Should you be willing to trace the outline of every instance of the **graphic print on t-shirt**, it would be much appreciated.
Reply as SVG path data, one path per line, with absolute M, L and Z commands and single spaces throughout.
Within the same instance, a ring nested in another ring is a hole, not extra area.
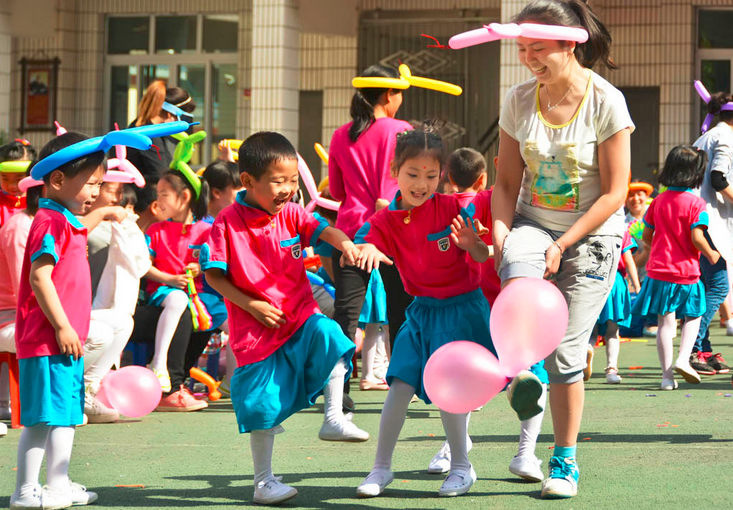
M 523 156 L 528 168 L 533 175 L 531 187 L 531 205 L 540 208 L 562 211 L 578 211 L 580 202 L 579 197 L 579 187 L 580 179 L 577 152 L 577 144 L 573 142 L 556 143 L 551 146 L 551 152 L 541 151 L 536 140 L 527 140 L 524 145 Z

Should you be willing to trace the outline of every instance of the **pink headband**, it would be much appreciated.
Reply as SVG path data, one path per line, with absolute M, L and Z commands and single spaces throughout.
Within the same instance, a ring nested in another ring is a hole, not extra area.
M 449 46 L 453 49 L 460 49 L 501 39 L 519 38 L 520 36 L 535 39 L 572 41 L 584 44 L 588 39 L 588 33 L 584 28 L 528 23 L 519 24 L 511 23 L 505 24 L 491 23 L 481 28 L 454 35 L 449 41 Z
M 695 80 L 694 85 L 695 89 L 704 102 L 707 104 L 710 102 L 711 98 L 710 94 L 700 80 Z M 701 127 L 701 132 L 704 134 L 710 128 L 713 119 L 716 114 L 708 113 L 705 118 Z M 720 111 L 733 111 L 733 102 L 729 102 L 721 106 Z
M 18 187 L 21 191 L 25 193 L 29 188 L 41 185 L 43 185 L 43 180 L 36 180 L 29 176 L 28 176 L 19 181 Z

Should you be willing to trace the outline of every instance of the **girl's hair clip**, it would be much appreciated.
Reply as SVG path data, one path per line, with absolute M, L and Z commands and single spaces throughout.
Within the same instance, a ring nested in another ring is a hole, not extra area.
M 482 27 L 455 35 L 449 40 L 449 46 L 453 49 L 460 49 L 501 39 L 508 39 L 522 37 L 544 40 L 552 40 L 571 41 L 584 44 L 588 39 L 588 32 L 584 28 L 542 24 L 528 23 L 517 24 L 513 23 L 502 24 L 498 23 L 491 23 Z
M 191 125 L 183 120 L 165 123 L 148 125 L 116 131 L 112 131 L 103 136 L 86 139 L 64 148 L 38 161 L 31 170 L 31 177 L 37 180 L 41 180 L 47 174 L 69 162 L 96 152 L 106 152 L 116 145 L 122 145 L 142 150 L 148 150 L 152 145 L 152 138 L 172 135 L 187 130 Z
M 27 139 L 17 138 L 13 140 L 19 143 L 24 146 L 29 146 L 31 145 L 29 141 Z
M 694 82 L 694 87 L 701 99 L 707 104 L 711 101 L 711 96 L 703 84 L 699 79 Z M 701 127 L 701 132 L 704 134 L 709 129 L 716 114 L 708 113 L 705 118 Z M 733 102 L 727 102 L 721 106 L 720 111 L 733 111 Z

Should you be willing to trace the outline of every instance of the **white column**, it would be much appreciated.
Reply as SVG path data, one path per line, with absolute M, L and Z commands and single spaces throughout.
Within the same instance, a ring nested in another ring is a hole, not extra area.
M 280 132 L 296 146 L 298 139 L 299 83 L 299 57 L 300 35 L 298 5 L 297 0 L 252 0 L 252 25 L 251 120 L 251 132 L 267 130 Z
M 10 135 L 10 111 L 11 89 L 11 44 L 10 15 L 10 2 L 2 2 L 0 5 L 0 130 Z
M 510 88 L 531 78 L 531 73 L 519 61 L 516 46 L 516 40 L 512 39 L 500 40 L 501 47 L 500 60 L 500 103 L 503 103 L 506 94 Z M 527 3 L 527 0 L 501 0 L 501 23 L 509 23 L 514 15 L 518 14 Z

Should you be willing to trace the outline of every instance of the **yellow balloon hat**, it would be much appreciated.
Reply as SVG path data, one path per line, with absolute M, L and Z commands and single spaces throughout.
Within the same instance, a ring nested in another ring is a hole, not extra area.
M 412 76 L 410 69 L 406 64 L 400 64 L 399 68 L 400 78 L 378 77 L 355 77 L 352 81 L 352 86 L 356 88 L 380 88 L 406 90 L 411 86 L 433 90 L 457 96 L 462 94 L 462 89 L 460 86 L 446 82 L 423 77 Z

